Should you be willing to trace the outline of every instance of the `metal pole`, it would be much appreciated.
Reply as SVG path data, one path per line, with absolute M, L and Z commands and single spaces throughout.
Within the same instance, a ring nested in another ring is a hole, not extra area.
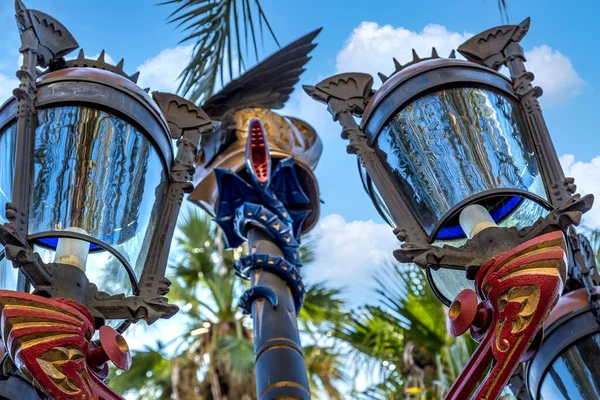
M 252 305 L 252 313 L 254 324 L 254 340 L 257 396 L 258 400 L 292 399 L 303 400 L 311 400 L 310 392 L 297 322 L 295 306 L 290 289 L 284 281 L 273 273 L 260 269 L 252 270 L 251 279 L 251 288 L 262 286 L 272 289 L 277 296 L 278 302 L 276 307 L 272 306 L 266 298 L 258 298 Z M 250 254 L 266 254 L 283 257 L 283 251 L 264 233 L 258 229 L 251 229 L 248 233 L 248 245 Z

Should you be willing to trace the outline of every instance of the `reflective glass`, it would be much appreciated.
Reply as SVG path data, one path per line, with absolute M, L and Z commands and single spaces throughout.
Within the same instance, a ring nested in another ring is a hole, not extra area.
M 556 359 L 544 377 L 540 389 L 540 399 L 547 400 L 561 399 L 578 400 L 596 400 L 600 399 L 600 356 L 600 333 L 595 335 L 585 338 L 576 342 Z
M 15 123 L 0 133 L 0 225 L 8 222 L 5 217 L 5 209 L 6 203 L 11 201 L 12 196 L 13 180 L 14 175 L 17 127 Z M 5 258 L 0 263 L 0 289 L 16 289 L 17 271 Z M 0 251 L 2 251 L 2 247 L 0 244 Z
M 128 260 L 138 277 L 141 275 L 159 210 L 164 200 L 167 177 L 159 155 L 149 140 L 133 126 L 118 117 L 99 110 L 83 107 L 68 106 L 38 111 L 39 124 L 35 136 L 33 191 L 31 195 L 29 233 L 33 234 L 46 231 L 80 228 L 88 235 L 103 241 L 112 246 Z M 86 267 L 87 276 L 102 289 L 111 292 L 127 291 L 128 280 L 125 270 L 117 259 L 95 245 L 91 245 Z M 48 237 L 41 240 L 39 244 L 52 251 L 56 248 L 58 238 Z M 51 262 L 52 254 L 46 254 L 44 258 Z
M 468 288 L 469 289 L 475 290 L 475 285 L 473 280 L 468 280 L 464 270 L 450 269 L 444 268 L 440 268 L 436 270 L 431 269 L 430 272 L 433 283 L 441 295 L 449 301 L 452 302 L 457 295 L 463 290 Z
M 376 209 L 380 215 L 388 224 L 394 228 L 396 227 L 395 222 L 389 210 L 376 186 L 372 182 L 364 166 L 357 156 L 357 161 L 359 173 L 363 187 L 371 199 Z
M 409 207 L 427 232 L 431 234 L 437 222 L 455 205 L 473 195 L 494 189 L 513 188 L 526 190 L 546 199 L 544 188 L 536 162 L 533 147 L 525 134 L 525 127 L 517 105 L 507 97 L 489 90 L 478 88 L 453 88 L 422 96 L 396 114 L 384 128 L 376 140 L 377 154 Z M 518 199 L 507 198 L 490 210 L 499 222 L 515 211 L 521 203 Z M 450 239 L 462 236 L 462 228 L 457 234 L 447 231 L 444 238 Z M 540 216 L 535 214 L 533 221 Z

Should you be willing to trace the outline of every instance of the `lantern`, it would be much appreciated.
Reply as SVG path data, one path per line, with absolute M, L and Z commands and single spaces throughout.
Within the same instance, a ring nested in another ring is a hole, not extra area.
M 129 76 L 123 70 L 123 61 L 115 65 L 106 64 L 103 51 L 97 59 L 88 59 L 82 50 L 76 59 L 64 60 L 79 45 L 63 25 L 43 12 L 28 9 L 17 0 L 17 20 L 21 33 L 23 65 L 17 75 L 21 84 L 0 108 L 0 207 L 7 212 L 0 217 L 0 266 L 2 270 L 0 298 L 2 339 L 15 366 L 38 389 L 53 398 L 121 398 L 105 386 L 108 359 L 120 368 L 127 369 L 131 362 L 127 344 L 120 334 L 132 323 L 143 320 L 150 324 L 159 319 L 172 317 L 179 309 L 165 299 L 170 283 L 165 274 L 171 242 L 184 193 L 191 193 L 195 159 L 202 134 L 211 132 L 217 125 L 199 107 L 175 95 L 155 92 L 152 97 L 137 85 L 137 74 Z M 17 378 L 0 385 L 0 396 L 23 382 Z M 62 369 L 64 362 L 75 362 L 78 366 Z M 56 368 L 66 379 L 56 379 Z
M 506 34 L 483 44 L 478 40 L 490 30 L 466 42 L 458 49 L 468 60 L 458 60 L 453 50 L 449 58 L 440 58 L 434 48 L 430 57 L 420 58 L 413 50 L 413 60 L 405 65 L 395 61 L 395 73 L 389 77 L 380 74 L 384 84 L 376 91 L 372 90 L 372 78 L 364 74 L 343 74 L 306 89 L 310 95 L 333 106 L 344 100 L 349 113 L 362 117 L 358 127 L 337 109 L 334 116 L 345 126 L 344 136 L 350 140 L 349 151 L 358 155 L 359 172 L 366 190 L 380 214 L 392 226 L 403 245 L 394 255 L 401 261 L 417 263 L 425 268 L 430 283 L 439 298 L 448 305 L 462 289 L 473 287 L 474 272 L 487 259 L 544 232 L 578 223 L 582 212 L 590 209 L 593 197 L 573 195 L 575 188 L 572 178 L 565 178 L 537 102 L 541 89 L 531 87 L 532 74 L 525 70 L 521 51 L 515 47 L 528 28 L 527 20 L 520 25 L 501 27 Z M 511 79 L 497 72 L 505 62 L 508 66 Z M 509 61 L 503 57 L 509 51 L 516 52 Z M 579 212 L 565 218 L 566 209 Z
M 510 380 L 519 381 L 518 366 L 529 360 L 528 389 L 535 399 L 541 393 L 557 393 L 551 386 L 579 384 L 585 380 L 583 371 L 558 372 L 556 356 L 571 358 L 571 364 L 589 368 L 594 365 L 572 355 L 584 348 L 592 349 L 597 325 L 590 331 L 587 326 L 577 331 L 581 346 L 563 337 L 572 326 L 562 325 L 563 334 L 549 346 L 543 345 L 544 322 L 564 291 L 572 290 L 574 282 L 586 288 L 595 313 L 599 316 L 595 284 L 590 277 L 595 268 L 574 229 L 593 202 L 593 196 L 578 196 L 573 179 L 564 176 L 537 99 L 543 91 L 532 85 L 533 73 L 526 71 L 524 52 L 519 43 L 529 29 L 529 18 L 520 24 L 495 27 L 471 38 L 457 49 L 467 60 L 458 60 L 454 51 L 443 60 L 434 48 L 430 57 L 420 58 L 413 49 L 413 60 L 404 66 L 394 59 L 395 71 L 390 77 L 380 74 L 383 84 L 378 90 L 372 90 L 373 80 L 368 74 L 348 73 L 334 76 L 304 90 L 315 100 L 326 103 L 331 114 L 343 127 L 342 137 L 348 140 L 348 152 L 357 155 L 359 172 L 365 188 L 379 213 L 392 227 L 402 246 L 393 253 L 400 262 L 412 262 L 424 268 L 430 285 L 440 300 L 449 307 L 447 326 L 451 336 L 460 336 L 468 330 L 479 345 L 446 395 L 445 400 L 461 400 L 467 398 L 498 398 Z M 561 330 L 561 316 L 558 310 L 548 329 Z M 510 78 L 498 73 L 502 66 L 508 67 Z M 553 370 L 561 379 L 549 375 Z

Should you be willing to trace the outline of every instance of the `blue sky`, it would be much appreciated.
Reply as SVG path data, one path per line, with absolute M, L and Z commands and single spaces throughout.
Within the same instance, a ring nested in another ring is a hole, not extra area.
M 443 56 L 473 34 L 503 23 L 495 0 L 424 0 L 419 2 L 392 0 L 368 1 L 316 0 L 298 1 L 262 0 L 263 7 L 281 43 L 285 44 L 318 27 L 324 27 L 301 84 L 313 84 L 334 73 L 355 70 L 372 73 L 379 71 L 389 73 L 393 67 L 392 56 L 404 61 L 411 59 L 410 49 L 414 47 L 423 54 L 435 45 Z M 600 192 L 600 144 L 600 130 L 598 123 L 600 76 L 597 71 L 600 59 L 595 50 L 597 46 L 596 18 L 600 13 L 600 3 L 592 0 L 578 2 L 576 6 L 557 0 L 508 0 L 510 23 L 517 23 L 530 15 L 533 24 L 522 44 L 530 59 L 529 63 L 545 93 L 542 104 L 553 139 L 569 175 L 575 176 L 582 193 Z M 355 303 L 370 301 L 369 278 L 372 272 L 397 244 L 390 228 L 384 225 L 364 193 L 357 174 L 355 159 L 345 153 L 345 143 L 339 138 L 340 128 L 331 121 L 323 106 L 313 102 L 297 89 L 284 112 L 311 122 L 322 136 L 325 148 L 317 173 L 325 202 L 322 211 L 322 224 L 316 229 L 325 245 L 319 248 L 320 264 L 306 271 L 307 279 L 329 279 L 333 285 L 348 286 L 348 296 Z M 125 70 L 130 73 L 141 70 L 140 85 L 162 90 L 175 90 L 175 79 L 184 66 L 190 48 L 177 44 L 183 35 L 165 21 L 173 6 L 156 6 L 154 1 L 135 1 L 25 0 L 28 6 L 51 14 L 66 25 L 89 55 L 97 55 L 103 48 L 116 61 L 125 58 Z M 13 87 L 19 47 L 12 0 L 0 0 L 0 25 L 3 37 L 0 41 L 0 97 L 5 98 Z M 589 226 L 600 226 L 600 205 L 585 221 Z M 274 43 L 267 42 L 262 55 L 275 51 Z

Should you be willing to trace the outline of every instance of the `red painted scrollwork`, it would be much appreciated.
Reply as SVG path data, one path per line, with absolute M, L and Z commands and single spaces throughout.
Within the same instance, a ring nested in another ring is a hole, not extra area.
M 131 358 L 127 344 L 122 336 L 109 327 L 102 327 L 100 331 L 100 346 L 95 345 L 91 340 L 95 331 L 92 316 L 83 305 L 68 299 L 50 299 L 31 294 L 11 291 L 0 291 L 0 328 L 6 349 L 18 369 L 40 390 L 52 399 L 99 400 L 121 400 L 125 399 L 113 391 L 103 382 L 107 374 L 107 360 L 111 360 L 121 369 L 128 369 L 131 363 Z
M 562 232 L 558 231 L 540 236 L 521 245 L 510 251 L 494 257 L 480 268 L 475 281 L 478 297 L 482 300 L 479 304 L 474 293 L 461 293 L 450 308 L 448 323 L 450 332 L 455 335 L 463 334 L 470 327 L 471 334 L 480 344 L 464 369 L 445 397 L 446 400 L 464 400 L 469 398 L 479 400 L 492 400 L 497 399 L 520 362 L 531 358 L 541 343 L 540 329 L 559 298 L 561 294 L 566 273 L 566 244 Z M 479 386 L 475 387 L 491 363 L 492 367 Z

